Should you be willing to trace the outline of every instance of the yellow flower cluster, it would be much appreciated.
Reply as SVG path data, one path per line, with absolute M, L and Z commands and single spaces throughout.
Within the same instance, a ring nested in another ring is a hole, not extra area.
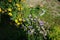
M 26 21 L 22 19 L 22 15 L 18 15 L 22 13 L 20 13 L 21 11 L 22 10 L 23 10 L 22 4 L 18 3 L 14 3 L 16 4 L 14 6 L 16 7 L 16 11 L 18 11 L 17 14 L 19 17 L 14 20 L 17 25 L 23 24 L 21 23 Z M 4 13 L 7 12 L 9 16 L 13 17 L 13 14 L 12 13 L 14 8 L 13 6 L 13 9 L 9 7 L 6 9 L 2 10 L 2 8 L 0 8 L 0 12 Z M 19 2 L 25 2 L 27 0 L 22 0 Z M 7 0 L 8 2 L 12 2 L 12 0 Z M 11 4 L 10 6 L 12 6 Z M 19 12 L 19 13 L 18 14 L 18 12 Z
M 11 12 L 13 10 L 10 8 L 8 8 L 8 11 Z
M 15 23 L 18 25 L 20 25 L 19 21 L 16 19 L 15 18 Z
M 21 4 L 16 3 L 16 5 L 17 7 L 21 7 Z
M 16 9 L 18 9 L 20 11 L 24 9 L 21 7 Z
M 22 20 L 22 18 L 19 18 L 20 23 Z
M 12 16 L 12 12 L 11 14 L 12 9 L 10 8 L 8 8 L 9 13 L 7 14 L 10 16 Z
M 15 19 L 15 23 L 18 25 L 19 25 L 23 24 L 21 23 L 24 22 L 26 21 L 21 18 L 18 19 Z
M 23 10 L 22 5 L 18 3 L 16 4 L 17 8 L 18 12 L 19 11 Z
M 10 16 L 12 16 L 12 13 L 10 12 L 7 14 Z
M 24 19 L 20 18 L 19 19 L 15 19 L 15 23 L 18 25 L 22 24 L 22 20 Z

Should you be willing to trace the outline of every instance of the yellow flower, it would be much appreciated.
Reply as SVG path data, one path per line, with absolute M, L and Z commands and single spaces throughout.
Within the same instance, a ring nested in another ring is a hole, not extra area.
M 24 9 L 22 7 L 17 9 L 19 10 L 19 11 Z
M 10 8 L 8 8 L 8 11 L 12 11 L 12 9 Z
M 15 23 L 18 23 L 18 21 L 19 20 L 15 19 Z
M 0 7 L 0 12 L 2 12 L 2 9 Z
M 23 10 L 22 6 L 21 9 L 22 10 Z
M 20 25 L 19 21 L 17 24 L 18 25 Z
M 22 22 L 20 22 L 16 19 L 15 18 L 15 23 L 18 25 L 22 24 Z
M 9 16 L 12 16 L 12 13 L 8 13 Z
M 19 18 L 19 21 L 22 21 L 22 18 Z
M 16 6 L 18 7 L 22 7 L 20 6 L 22 5 L 17 3 Z
M 22 9 L 18 8 L 19 11 Z

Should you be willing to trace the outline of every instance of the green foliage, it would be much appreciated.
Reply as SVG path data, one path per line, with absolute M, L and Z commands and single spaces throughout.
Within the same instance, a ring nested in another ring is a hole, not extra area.
M 56 26 L 53 26 L 53 28 L 50 28 L 49 37 L 49 39 L 54 40 L 60 40 L 60 27 L 58 25 L 54 25 Z

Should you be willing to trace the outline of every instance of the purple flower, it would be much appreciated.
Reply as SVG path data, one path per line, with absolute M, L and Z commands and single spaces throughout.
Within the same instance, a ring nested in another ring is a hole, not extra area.
M 39 21 L 39 22 L 41 26 L 45 24 L 44 23 L 43 21 Z

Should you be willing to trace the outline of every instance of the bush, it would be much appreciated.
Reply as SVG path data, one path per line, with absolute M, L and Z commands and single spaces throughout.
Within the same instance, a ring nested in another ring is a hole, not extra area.
M 39 5 L 38 5 L 34 7 L 32 6 L 34 5 L 28 5 L 26 2 L 26 0 L 0 0 L 0 9 L 1 21 L 0 19 L 1 27 L 1 31 L 2 29 L 1 33 L 1 37 L 0 35 L 1 40 L 8 40 L 6 39 L 11 40 L 59 40 L 59 36 L 58 35 L 60 34 L 59 27 L 60 26 L 55 26 L 58 24 L 59 25 L 59 17 L 57 17 L 57 18 L 52 16 L 52 14 L 48 13 L 51 11 L 47 9 L 46 6 L 42 7 Z M 56 21 L 57 19 L 57 23 Z M 55 19 L 56 19 L 56 20 L 55 21 Z M 58 30 L 57 31 L 57 29 L 58 29 Z M 56 34 L 55 35 L 55 33 L 56 33 Z M 57 36 L 57 37 L 56 38 L 56 36 Z

